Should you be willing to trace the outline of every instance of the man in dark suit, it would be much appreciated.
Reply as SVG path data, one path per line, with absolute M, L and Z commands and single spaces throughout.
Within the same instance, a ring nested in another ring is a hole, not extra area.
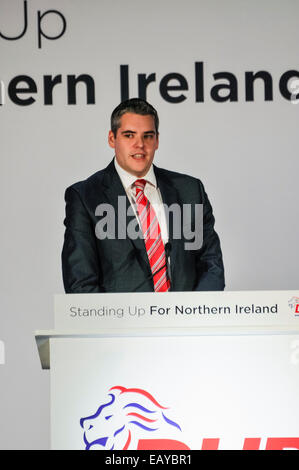
M 224 289 L 224 270 L 219 239 L 214 229 L 214 218 L 211 206 L 201 181 L 193 177 L 158 168 L 152 164 L 159 142 L 158 126 L 159 122 L 156 110 L 148 103 L 141 99 L 135 98 L 122 103 L 112 112 L 108 143 L 115 152 L 115 158 L 106 168 L 67 189 L 65 196 L 66 204 L 65 237 L 62 255 L 63 279 L 66 293 L 176 291 L 207 291 Z M 144 219 L 150 219 L 148 226 L 155 226 L 155 236 L 149 241 Z M 182 210 L 166 212 L 171 206 Z M 189 210 L 187 220 L 183 210 L 186 206 Z M 157 256 L 153 263 L 152 256 Z

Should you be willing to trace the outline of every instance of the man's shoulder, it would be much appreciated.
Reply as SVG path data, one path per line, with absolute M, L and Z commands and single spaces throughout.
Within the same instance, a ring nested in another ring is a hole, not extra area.
M 85 191 L 89 191 L 95 187 L 98 189 L 102 186 L 105 179 L 109 173 L 113 172 L 113 168 L 111 164 L 111 162 L 107 167 L 94 173 L 86 178 L 86 179 L 79 181 L 76 182 L 69 186 L 66 191 L 75 191 L 79 193 L 84 193 Z
M 155 167 L 155 173 L 157 178 L 158 186 L 162 188 L 167 186 L 171 186 L 177 193 L 178 199 L 183 203 L 187 203 L 194 201 L 201 203 L 206 200 L 206 194 L 204 186 L 200 179 L 191 175 Z
M 166 180 L 164 181 L 168 180 L 173 184 L 180 184 L 184 185 L 189 184 L 194 185 L 198 187 L 198 185 L 202 185 L 201 181 L 199 178 L 192 176 L 188 174 L 172 171 L 167 169 L 161 168 L 154 166 L 155 173 L 157 177 Z
M 96 182 L 97 184 L 103 180 L 104 174 L 104 170 L 100 170 L 82 180 L 75 182 L 69 187 L 78 191 L 82 190 L 84 187 L 92 185 Z
M 176 178 L 186 177 L 188 178 L 190 177 L 193 178 L 189 175 L 184 173 L 178 172 L 163 168 L 159 167 L 158 167 L 155 165 L 154 164 L 155 171 L 159 172 L 161 174 Z

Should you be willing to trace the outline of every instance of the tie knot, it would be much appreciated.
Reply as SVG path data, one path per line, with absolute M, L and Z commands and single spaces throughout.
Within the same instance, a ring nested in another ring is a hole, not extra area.
M 137 195 L 140 191 L 144 192 L 144 189 L 146 184 L 146 180 L 142 179 L 139 179 L 134 182 L 134 186 L 136 189 L 136 193 Z

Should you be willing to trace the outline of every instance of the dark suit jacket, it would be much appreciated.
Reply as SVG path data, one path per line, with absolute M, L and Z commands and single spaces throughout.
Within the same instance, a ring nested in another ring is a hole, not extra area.
M 96 207 L 100 204 L 110 204 L 114 206 L 117 218 L 118 195 L 125 196 L 126 206 L 130 205 L 123 186 L 112 161 L 107 168 L 96 173 L 84 181 L 74 184 L 66 190 L 65 197 L 66 202 L 65 237 L 62 255 L 62 262 L 64 286 L 66 293 L 116 292 L 153 291 L 153 282 L 149 263 L 143 239 L 99 239 L 95 234 L 95 227 L 100 218 L 95 215 Z M 157 182 L 164 204 L 203 204 L 203 244 L 198 250 L 184 250 L 184 243 L 191 240 L 173 238 L 173 219 L 170 217 L 168 229 L 171 246 L 170 257 L 171 281 L 171 291 L 197 291 L 224 290 L 224 272 L 219 238 L 214 229 L 214 219 L 211 206 L 202 184 L 198 179 L 185 175 L 154 167 Z M 194 229 L 194 219 L 191 225 Z

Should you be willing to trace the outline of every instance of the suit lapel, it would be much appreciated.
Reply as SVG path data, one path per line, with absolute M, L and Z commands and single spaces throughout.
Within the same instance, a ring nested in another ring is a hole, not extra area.
M 122 233 L 127 233 L 127 219 L 126 215 L 130 206 L 130 202 L 127 196 L 118 174 L 112 161 L 105 170 L 105 175 L 103 179 L 103 194 L 108 203 L 114 207 L 117 223 L 121 225 Z M 158 168 L 154 165 L 154 170 L 157 181 L 157 185 L 161 193 L 163 202 L 166 206 L 166 209 L 172 206 L 172 204 L 176 204 L 180 207 L 177 191 L 173 186 L 171 180 Z M 174 272 L 174 268 L 176 260 L 178 248 L 182 241 L 174 235 L 176 235 L 174 223 L 173 211 L 168 211 L 168 216 L 166 213 L 166 217 L 168 228 L 169 242 L 171 243 L 170 260 L 171 271 Z M 150 266 L 142 234 L 138 225 L 138 235 L 136 239 L 127 239 L 132 245 L 145 265 L 145 269 L 151 274 Z M 118 197 L 123 196 L 122 202 L 120 204 Z M 119 209 L 126 212 L 124 214 L 119 212 Z M 183 228 L 179 227 L 180 231 Z
M 126 194 L 125 190 L 117 173 L 115 169 L 113 160 L 105 170 L 105 175 L 103 179 L 103 193 L 108 203 L 112 205 L 115 211 L 116 219 L 122 226 L 125 224 L 124 214 L 119 214 L 119 209 L 125 209 L 126 211 L 130 204 Z M 125 204 L 120 202 L 119 197 L 122 197 L 122 202 L 125 201 Z
M 176 233 L 181 233 L 181 227 L 174 226 L 174 213 L 176 212 L 171 211 L 167 211 L 168 207 L 169 209 L 173 204 L 177 204 L 177 208 L 181 208 L 180 207 L 179 201 L 176 189 L 174 188 L 170 179 L 164 176 L 166 175 L 162 172 L 158 168 L 154 166 L 154 169 L 157 180 L 157 184 L 162 196 L 163 204 L 166 205 L 166 210 L 168 214 L 168 216 L 166 212 L 166 218 L 168 226 L 169 243 L 171 243 L 170 260 L 170 264 L 171 272 L 174 272 L 174 268 L 176 260 L 177 255 L 177 251 L 180 244 L 180 239 L 176 237 Z M 175 222 L 181 224 L 181 220 Z M 174 278 L 173 274 L 171 278 Z
M 127 217 L 128 211 L 131 205 L 119 176 L 112 161 L 106 169 L 103 181 L 103 193 L 108 202 L 114 207 L 115 213 L 115 218 L 121 232 L 128 240 L 129 243 L 132 243 L 138 255 L 146 264 L 147 271 L 151 272 L 147 254 L 143 238 L 142 232 L 140 231 L 139 224 L 136 225 L 138 231 L 136 239 L 131 239 L 127 238 L 127 221 L 135 221 L 134 217 Z M 123 196 L 121 200 L 119 200 L 119 196 Z

